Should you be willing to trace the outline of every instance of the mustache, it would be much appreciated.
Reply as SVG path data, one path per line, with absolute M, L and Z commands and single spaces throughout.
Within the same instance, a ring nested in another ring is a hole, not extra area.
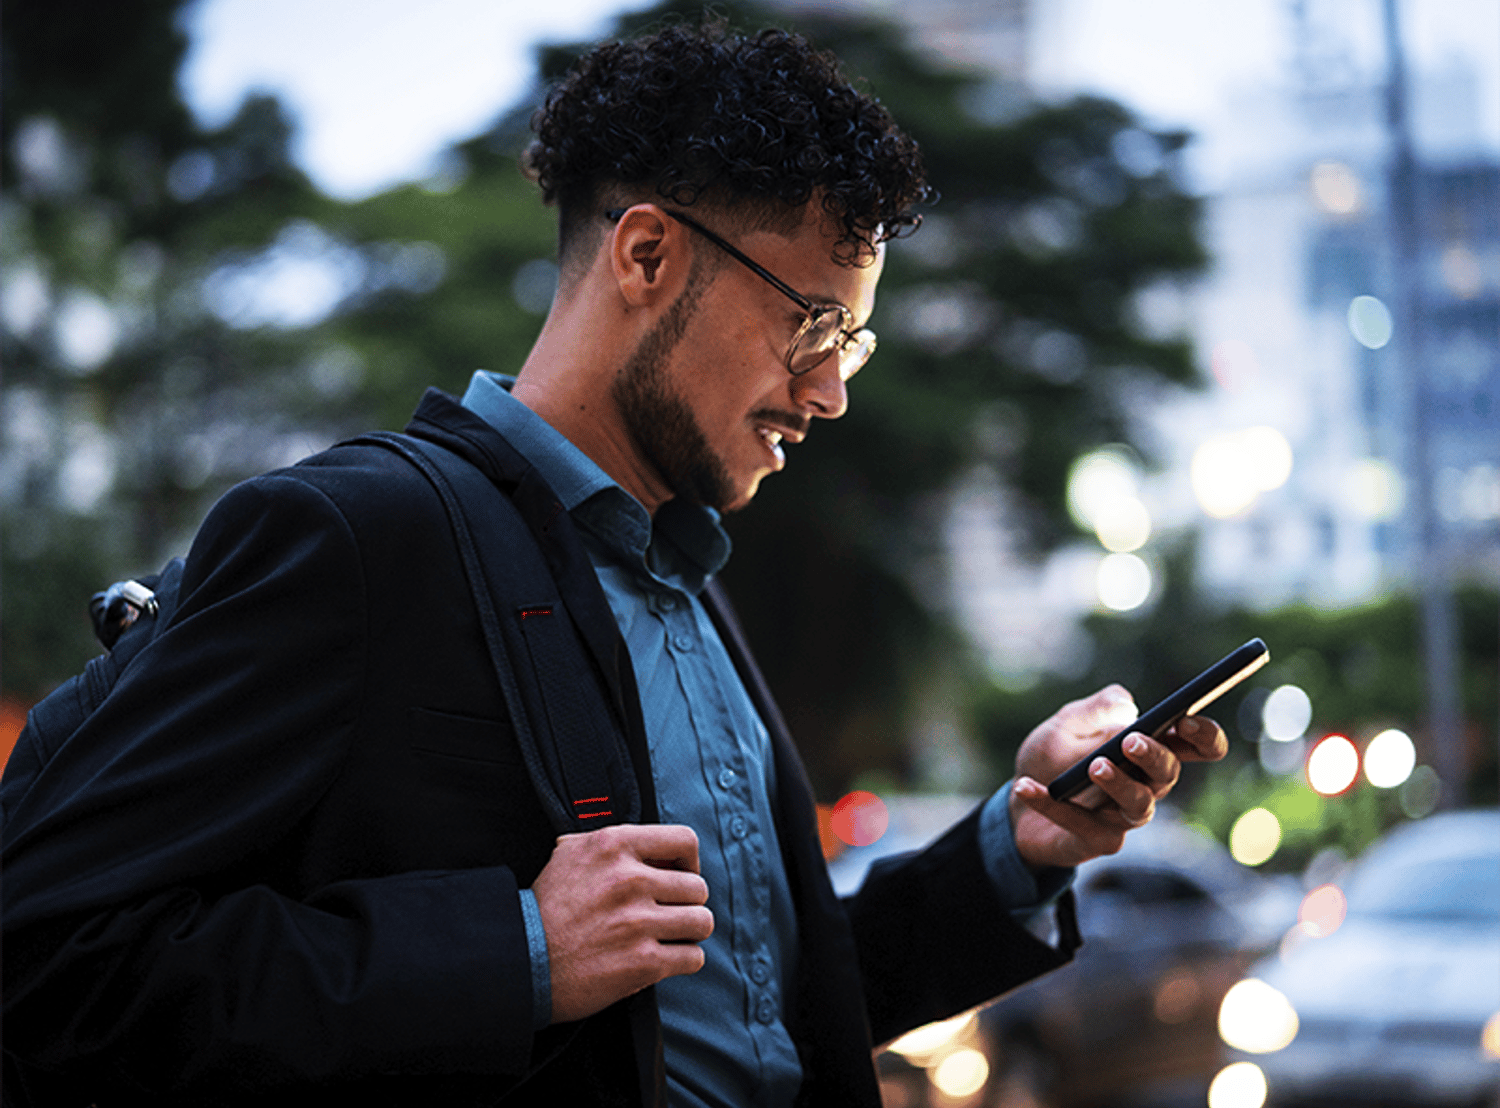
M 753 411 L 750 418 L 755 422 L 766 424 L 799 436 L 805 436 L 810 428 L 811 417 L 767 408 Z

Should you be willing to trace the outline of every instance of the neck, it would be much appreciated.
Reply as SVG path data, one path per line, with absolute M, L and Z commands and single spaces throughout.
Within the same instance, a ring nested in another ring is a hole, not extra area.
M 611 391 L 617 375 L 638 339 L 625 311 L 599 311 L 600 298 L 575 288 L 565 302 L 560 295 L 519 373 L 511 394 L 559 431 L 645 507 L 652 516 L 672 494 L 638 450 L 619 415 Z

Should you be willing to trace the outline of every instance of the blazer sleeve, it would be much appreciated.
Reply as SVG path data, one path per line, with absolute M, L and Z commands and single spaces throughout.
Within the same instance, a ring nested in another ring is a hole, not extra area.
M 1056 907 L 1059 934 L 1056 946 L 1042 941 L 1015 920 L 985 868 L 978 840 L 982 804 L 923 851 L 876 861 L 858 891 L 843 902 L 854 934 L 873 1042 L 881 1044 L 914 1027 L 957 1014 L 1069 962 L 1079 943 L 1071 891 L 1063 893 Z
M 5 1049 L 29 1066 L 144 1092 L 263 1087 L 387 1074 L 519 1073 L 527 1066 L 532 1032 L 530 965 L 515 879 L 505 866 L 376 875 L 304 888 L 295 847 L 300 828 L 340 775 L 362 725 L 371 606 L 353 529 L 328 494 L 295 476 L 274 473 L 236 488 L 212 511 L 190 553 L 177 614 L 78 733 L 57 753 L 7 818 L 3 860 Z

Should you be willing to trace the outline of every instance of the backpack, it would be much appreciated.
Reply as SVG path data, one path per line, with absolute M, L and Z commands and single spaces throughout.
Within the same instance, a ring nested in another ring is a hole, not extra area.
M 544 811 L 559 834 L 641 819 L 642 806 L 624 739 L 591 698 L 577 696 L 576 681 L 580 659 L 556 585 L 530 530 L 509 496 L 466 459 L 436 443 L 387 432 L 372 432 L 351 441 L 391 449 L 421 471 L 444 505 L 515 733 Z M 91 597 L 89 609 L 96 635 L 107 651 L 32 707 L 0 780 L 0 819 L 17 805 L 58 750 L 73 737 L 174 615 L 185 566 L 183 557 L 174 557 L 157 574 L 117 583 Z M 485 574 L 479 551 L 489 563 L 506 567 L 504 574 Z

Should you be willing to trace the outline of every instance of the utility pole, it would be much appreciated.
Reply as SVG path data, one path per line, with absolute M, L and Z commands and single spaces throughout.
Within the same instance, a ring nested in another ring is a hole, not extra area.
M 1410 492 L 1410 568 L 1418 591 L 1421 645 L 1426 685 L 1426 733 L 1442 787 L 1441 807 L 1461 807 L 1466 799 L 1467 762 L 1459 697 L 1458 632 L 1450 559 L 1434 503 L 1433 413 L 1435 388 L 1426 348 L 1424 298 L 1422 279 L 1423 215 L 1418 194 L 1418 169 L 1409 122 L 1407 77 L 1397 0 L 1383 0 L 1383 13 L 1388 65 L 1385 98 L 1390 154 L 1387 179 L 1389 232 L 1393 255 L 1392 285 L 1393 349 L 1407 390 L 1407 475 Z

